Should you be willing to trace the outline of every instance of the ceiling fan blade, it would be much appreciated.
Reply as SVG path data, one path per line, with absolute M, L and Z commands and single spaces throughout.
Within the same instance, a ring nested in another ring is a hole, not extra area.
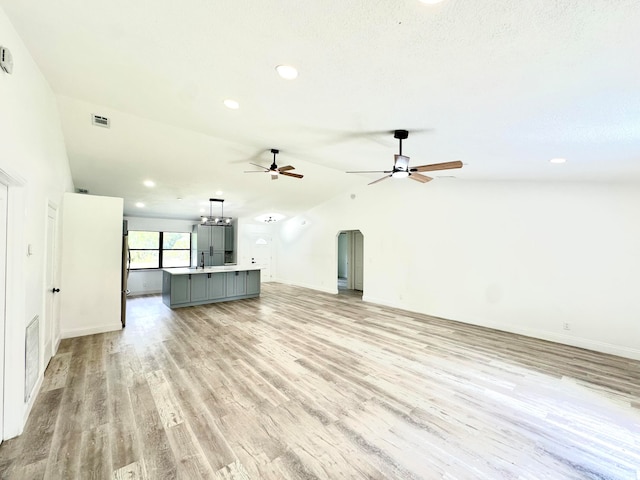
M 268 171 L 264 170 L 260 170 L 262 171 L 244 171 L 244 173 L 265 173 Z
M 379 179 L 369 183 L 368 185 L 372 185 L 376 183 L 380 182 L 388 178 L 392 177 L 392 175 L 388 175 Z
M 295 169 L 296 168 L 290 165 L 286 165 L 288 166 L 280 167 L 277 169 L 281 172 L 282 172 Z
M 348 171 L 344 173 L 392 173 L 392 171 Z
M 250 164 L 259 168 L 261 168 L 266 171 L 268 171 L 268 168 L 264 167 L 264 166 L 253 163 L 250 162 Z
M 303 175 L 294 173 L 284 172 L 283 173 L 280 169 L 280 174 L 286 176 L 297 178 L 303 178 Z
M 409 174 L 409 178 L 413 180 L 415 180 L 422 183 L 426 183 L 434 179 L 431 177 L 427 176 L 417 173 L 414 172 Z
M 464 164 L 460 161 L 451 161 L 453 162 L 448 162 L 433 164 L 419 166 L 410 168 L 410 172 L 418 172 L 433 171 L 451 169 L 457 168 L 461 168 Z

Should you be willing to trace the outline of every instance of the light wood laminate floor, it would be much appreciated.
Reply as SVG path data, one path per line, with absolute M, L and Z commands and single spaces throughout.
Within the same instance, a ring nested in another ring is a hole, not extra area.
M 333 295 L 277 284 L 264 284 L 261 298 L 170 311 L 157 295 L 129 299 L 126 330 L 65 340 L 52 360 L 24 434 L 0 446 L 0 477 L 12 479 L 279 479 L 640 479 L 640 362 L 365 303 L 353 295 Z

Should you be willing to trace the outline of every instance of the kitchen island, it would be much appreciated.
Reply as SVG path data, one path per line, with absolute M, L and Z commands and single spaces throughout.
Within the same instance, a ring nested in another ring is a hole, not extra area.
M 177 268 L 163 269 L 162 297 L 165 304 L 171 308 L 190 306 L 256 297 L 260 295 L 260 268 L 235 266 L 220 266 L 200 268 Z

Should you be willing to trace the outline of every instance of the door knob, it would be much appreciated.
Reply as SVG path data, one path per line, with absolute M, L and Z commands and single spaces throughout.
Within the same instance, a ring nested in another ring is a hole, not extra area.
M 60 292 L 60 289 L 59 288 L 55 288 L 55 286 L 52 290 L 52 293 L 56 293 Z

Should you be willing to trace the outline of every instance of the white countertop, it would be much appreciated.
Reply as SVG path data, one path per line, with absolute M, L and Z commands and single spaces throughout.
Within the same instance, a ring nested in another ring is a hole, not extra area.
M 235 265 L 215 266 L 211 266 L 203 268 L 168 268 L 162 270 L 173 275 L 197 274 L 208 273 L 224 272 L 235 271 L 242 271 L 259 270 L 261 269 L 254 264 L 248 265 Z

